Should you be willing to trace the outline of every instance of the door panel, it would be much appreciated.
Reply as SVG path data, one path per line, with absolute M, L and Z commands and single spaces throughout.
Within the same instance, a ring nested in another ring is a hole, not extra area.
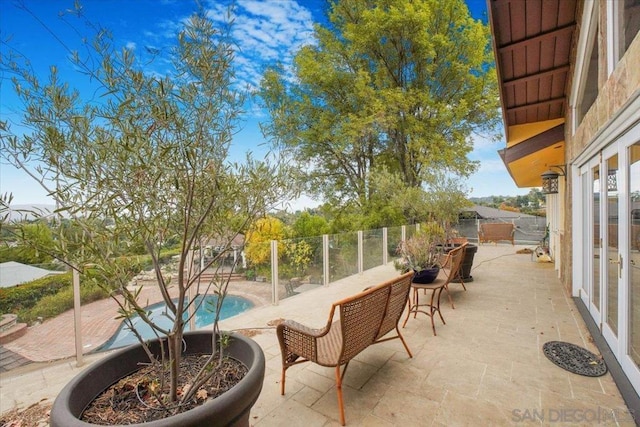
M 590 306 L 590 300 L 591 286 L 590 288 L 591 279 L 587 273 L 591 271 L 592 255 L 592 246 L 591 242 L 593 235 L 592 215 L 591 200 L 592 188 L 590 174 L 590 168 L 586 167 L 580 170 L 581 198 L 582 210 L 583 214 L 582 221 L 582 233 L 583 239 L 582 243 L 579 247 L 582 253 L 580 257 L 573 262 L 579 263 L 581 267 L 579 271 L 582 275 L 579 281 L 580 285 L 579 295 L 586 307 Z
M 629 189 L 629 204 L 630 208 L 627 214 L 628 222 L 630 231 L 628 236 L 629 260 L 629 277 L 628 318 L 629 336 L 628 353 L 638 368 L 640 365 L 640 142 L 637 142 L 629 147 L 629 171 L 628 175 Z
M 616 154 L 606 159 L 607 172 L 606 181 L 606 188 L 604 188 L 602 193 L 607 195 L 607 226 L 606 233 L 607 237 L 605 249 L 607 263 L 603 264 L 606 270 L 606 309 L 605 320 L 613 335 L 617 337 L 618 333 L 618 283 L 621 276 L 621 258 L 619 252 L 619 243 L 618 239 L 619 231 L 619 226 L 618 222 L 619 214 L 619 197 L 617 181 L 618 177 L 618 155 Z
M 591 184 L 592 194 L 592 212 L 593 218 L 592 241 L 592 259 L 590 303 L 590 310 L 595 319 L 598 319 L 597 323 L 601 326 L 600 315 L 600 305 L 601 259 L 601 228 L 600 219 L 601 215 L 600 190 L 600 167 L 597 165 L 592 168 L 592 180 Z

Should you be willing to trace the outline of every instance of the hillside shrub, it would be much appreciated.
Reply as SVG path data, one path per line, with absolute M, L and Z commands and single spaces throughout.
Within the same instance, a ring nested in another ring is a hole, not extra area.
M 70 272 L 61 274 L 47 276 L 33 281 L 8 288 L 4 288 L 0 289 L 0 314 L 13 313 L 33 307 L 44 297 L 54 295 L 64 288 L 67 287 L 71 288 L 72 276 Z
M 54 317 L 64 312 L 73 308 L 73 287 L 69 286 L 52 295 L 45 296 L 31 308 L 21 310 L 17 312 L 19 321 L 31 324 L 40 318 L 43 320 Z M 86 304 L 109 297 L 107 292 L 94 283 L 81 286 L 80 290 L 81 298 L 81 304 Z
M 18 314 L 20 321 L 30 323 L 36 320 L 40 317 L 44 319 L 53 317 L 73 307 L 72 272 L 67 272 L 60 274 L 47 276 L 36 280 L 9 288 L 0 288 L 0 314 L 13 313 Z M 117 284 L 109 282 L 99 271 L 87 269 L 81 279 L 81 302 L 85 304 L 108 297 L 108 289 L 117 289 Z M 122 257 L 120 261 L 122 268 L 129 272 L 129 277 L 132 278 L 141 271 L 149 269 L 152 264 L 150 255 Z M 170 249 L 162 252 L 160 257 L 163 263 L 169 263 L 174 255 L 178 254 L 180 249 Z

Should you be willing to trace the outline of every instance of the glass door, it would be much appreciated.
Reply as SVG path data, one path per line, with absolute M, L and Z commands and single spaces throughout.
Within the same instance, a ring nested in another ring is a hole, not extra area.
M 628 283 L 627 311 L 628 315 L 628 349 L 627 354 L 634 363 L 636 371 L 636 379 L 639 375 L 638 370 L 640 366 L 640 142 L 636 142 L 628 147 L 629 167 L 628 166 L 629 208 L 626 217 L 629 225 L 628 242 Z
M 575 234 L 580 234 L 574 242 L 574 279 L 580 284 L 577 290 L 583 303 L 587 306 L 590 314 L 635 390 L 640 393 L 640 121 L 579 166 L 577 171 L 575 195 L 579 198 L 578 212 L 574 211 L 574 225 L 578 227 Z
M 578 237 L 582 237 L 582 241 L 579 247 L 581 250 L 581 256 L 574 260 L 574 264 L 580 264 L 579 271 L 582 273 L 590 270 L 591 260 L 591 240 L 593 233 L 592 219 L 590 213 L 592 212 L 591 203 L 591 181 L 588 167 L 580 170 L 581 205 L 581 212 L 585 213 L 582 217 L 582 231 Z M 586 307 L 589 307 L 590 283 L 589 275 L 583 274 L 578 282 L 580 284 L 579 295 Z
M 591 244 L 591 256 L 590 293 L 589 310 L 598 325 L 602 325 L 600 316 L 601 284 L 601 276 L 602 242 L 601 219 L 600 168 L 600 164 L 591 167 L 591 200 L 592 226 L 591 231 L 592 235 Z
M 606 225 L 604 230 L 603 257 L 602 267 L 604 271 L 603 278 L 602 306 L 604 323 L 602 331 L 611 348 L 618 348 L 619 308 L 619 288 L 622 277 L 622 257 L 619 237 L 624 230 L 624 215 L 621 211 L 621 205 L 619 201 L 620 191 L 624 191 L 624 187 L 619 189 L 618 152 L 617 144 L 605 152 L 605 165 L 606 175 L 603 176 L 602 183 L 601 199 L 607 201 L 603 205 L 606 217 Z M 623 224 L 620 223 L 619 218 L 623 218 Z

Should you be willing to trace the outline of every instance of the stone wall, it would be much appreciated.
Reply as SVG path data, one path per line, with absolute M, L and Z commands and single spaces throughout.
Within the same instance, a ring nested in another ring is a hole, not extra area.
M 595 101 L 572 136 L 571 126 L 573 112 L 569 108 L 566 114 L 565 156 L 569 166 L 587 148 L 601 129 L 622 110 L 633 94 L 640 90 L 640 36 L 637 35 L 623 57 L 619 61 L 611 75 L 607 76 L 607 64 L 606 57 L 607 53 L 606 32 L 606 2 L 599 2 L 600 28 L 598 34 L 599 56 L 599 92 Z M 571 197 L 565 197 L 565 216 L 564 233 L 561 237 L 562 252 L 564 257 L 560 274 L 561 279 L 567 291 L 571 293 L 572 279 L 572 236 L 571 227 L 573 207 Z M 567 91 L 568 98 L 575 78 L 576 47 L 580 27 L 583 1 L 579 1 L 578 24 L 574 41 L 574 52 L 572 56 L 572 78 Z M 571 173 L 567 173 L 566 194 L 570 195 L 572 191 Z

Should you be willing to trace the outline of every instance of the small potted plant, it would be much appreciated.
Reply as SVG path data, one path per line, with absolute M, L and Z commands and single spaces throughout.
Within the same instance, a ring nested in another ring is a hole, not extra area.
M 400 243 L 397 251 L 400 258 L 395 261 L 395 267 L 403 273 L 409 271 L 413 270 L 415 274 L 413 281 L 417 283 L 430 283 L 437 277 L 440 267 L 440 260 L 444 250 L 445 232 L 442 226 L 435 222 L 430 222 L 421 226 L 419 230 L 412 236 L 408 239 Z

